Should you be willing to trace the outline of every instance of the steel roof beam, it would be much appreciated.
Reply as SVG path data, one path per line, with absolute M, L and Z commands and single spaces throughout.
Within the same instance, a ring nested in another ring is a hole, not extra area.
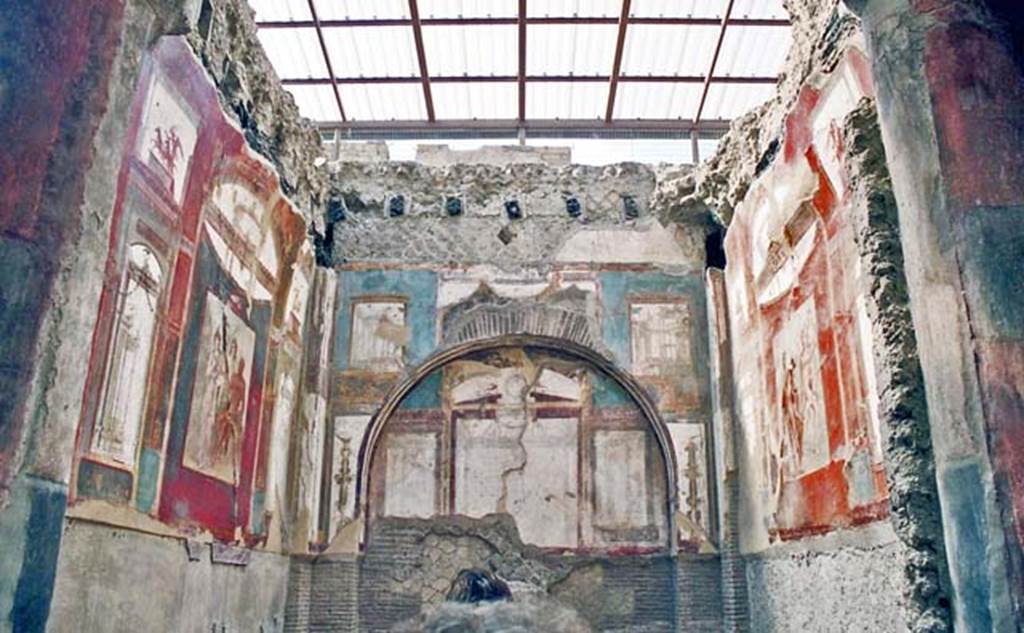
M 427 116 L 428 121 L 435 121 L 435 114 L 430 83 L 430 79 L 423 40 L 422 30 L 419 15 L 417 0 L 409 0 L 409 5 L 411 20 L 418 60 Z
M 341 129 L 343 139 L 406 138 L 469 138 L 486 137 L 515 138 L 522 128 L 533 137 L 589 138 L 689 138 L 694 131 L 702 137 L 716 137 L 728 130 L 730 122 L 725 120 L 709 120 L 698 123 L 681 119 L 647 119 L 603 121 L 599 119 L 529 119 L 522 121 L 515 119 L 438 120 L 430 123 L 422 120 L 317 122 L 321 130 Z
M 526 62 L 527 58 L 526 54 L 527 38 L 527 0 L 519 0 L 518 11 L 518 87 L 518 119 L 525 122 L 526 116 Z
M 615 53 L 611 75 L 609 81 L 609 88 L 605 119 L 607 121 L 611 121 L 613 117 L 617 86 L 621 72 L 621 64 L 624 48 L 627 29 L 630 19 L 629 15 L 630 11 L 631 0 L 623 0 L 620 17 L 618 23 L 618 29 Z
M 518 75 L 454 75 L 452 76 L 435 76 L 430 78 L 430 83 L 510 83 L 522 81 Z M 538 75 L 525 77 L 525 83 L 603 83 L 611 81 L 609 75 Z M 617 77 L 619 83 L 679 83 L 702 84 L 708 79 L 702 76 L 662 75 L 641 76 L 621 76 Z M 413 84 L 422 82 L 420 77 L 367 77 L 335 78 L 335 83 L 344 85 L 379 84 Z M 711 78 L 711 83 L 749 85 L 775 84 L 778 78 L 773 76 L 753 76 L 745 77 L 722 76 Z M 281 80 L 282 85 L 331 85 L 331 78 L 322 78 L 286 78 Z
M 727 30 L 731 14 L 734 4 L 734 0 L 729 0 L 722 18 L 718 37 L 714 51 L 705 80 L 699 104 L 694 117 L 694 121 L 699 122 L 703 113 L 711 83 Z
M 468 26 L 499 25 L 518 26 L 519 17 L 470 17 L 468 18 L 420 18 L 420 26 Z M 526 24 L 531 26 L 536 25 L 617 25 L 620 19 L 613 17 L 590 17 L 566 16 L 564 17 L 526 17 Z M 408 18 L 396 18 L 394 19 L 343 19 L 319 20 L 320 28 L 341 28 L 387 26 L 411 26 L 412 20 Z M 629 17 L 629 22 L 634 25 L 705 26 L 721 26 L 723 20 L 716 18 Z M 730 18 L 727 22 L 729 26 L 754 26 L 787 27 L 792 24 L 788 19 L 768 18 Z M 257 27 L 268 29 L 297 28 L 315 28 L 316 22 L 312 20 L 301 20 L 289 21 L 275 20 L 257 22 Z
M 328 50 L 326 46 L 315 5 L 314 0 L 308 0 L 308 4 L 320 46 L 322 52 L 337 106 L 339 111 L 339 115 L 343 123 L 347 119 L 340 95 L 335 75 Z

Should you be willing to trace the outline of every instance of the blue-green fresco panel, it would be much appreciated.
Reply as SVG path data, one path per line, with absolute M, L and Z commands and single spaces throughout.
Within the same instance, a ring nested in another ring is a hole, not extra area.
M 339 369 L 349 368 L 350 332 L 350 320 L 353 301 L 363 296 L 374 295 L 392 295 L 404 297 L 407 301 L 406 325 L 410 328 L 411 338 L 405 349 L 406 361 L 413 365 L 419 364 L 429 356 L 435 348 L 436 336 L 437 273 L 426 270 L 379 270 L 343 271 L 339 277 L 340 286 L 335 331 L 335 367 Z

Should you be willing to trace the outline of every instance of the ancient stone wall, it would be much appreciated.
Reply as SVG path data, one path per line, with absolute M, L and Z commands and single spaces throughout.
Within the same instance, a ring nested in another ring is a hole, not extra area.
M 957 631 L 1015 630 L 1024 615 L 1024 510 L 1021 460 L 1024 381 L 1024 295 L 1021 291 L 1022 234 L 1021 211 L 1024 207 L 1024 188 L 1021 181 L 1024 73 L 1019 55 L 1019 20 L 1009 26 L 1005 20 L 1016 13 L 1003 1 L 920 3 L 897 0 L 851 2 L 862 14 L 878 95 L 878 109 L 899 220 L 901 247 L 907 258 L 906 285 L 920 357 L 936 472 Z
M 432 520 L 390 519 L 377 523 L 369 536 L 366 553 L 360 563 L 360 627 L 366 631 L 384 631 L 441 603 L 453 578 L 461 569 L 476 568 L 492 570 L 511 584 L 514 597 L 542 591 L 575 610 L 596 630 L 676 631 L 675 627 L 675 560 L 663 555 L 610 558 L 599 556 L 551 554 L 522 543 L 513 522 L 507 516 L 493 515 L 476 520 L 459 517 Z M 698 631 L 709 622 L 705 612 L 717 615 L 719 607 L 713 584 L 678 598 L 687 601 L 690 617 L 680 631 Z M 678 565 L 694 577 L 700 576 L 702 567 L 715 562 L 695 557 Z
M 280 554 L 253 554 L 250 548 L 280 552 L 290 410 L 287 383 L 300 381 L 303 326 L 313 258 L 304 233 L 319 191 L 310 158 L 319 148 L 318 137 L 277 83 L 256 40 L 249 10 L 243 1 L 41 3 L 5 11 L 4 62 L 4 83 L 18 81 L 19 90 L 2 90 L 11 143 L 2 152 L 5 197 L 3 311 L 8 378 L 0 450 L 0 531 L 3 541 L 0 617 L 20 631 L 45 627 L 55 583 L 57 607 L 48 624 L 59 629 L 147 616 L 148 598 L 165 590 L 166 608 L 185 590 L 193 609 L 180 615 L 181 629 L 217 626 L 275 629 L 282 619 L 286 564 Z M 258 603 L 201 589 L 205 585 L 258 583 L 273 597 Z M 210 358 L 224 359 L 223 380 L 207 381 L 218 393 L 190 390 L 201 363 L 215 373 Z M 184 543 L 188 537 L 205 548 L 203 573 L 189 560 Z M 106 566 L 94 556 L 116 557 L 123 541 L 132 554 L 123 566 Z M 86 539 L 61 536 L 66 511 Z M 245 109 L 221 107 L 236 100 L 260 111 L 255 124 Z M 240 86 L 231 81 L 247 71 L 255 78 Z M 94 606 L 108 600 L 116 610 L 100 613 Z M 225 560 L 234 581 L 218 576 Z M 221 457 L 200 456 L 204 444 Z M 234 546 L 210 550 L 213 540 Z M 40 64 L 40 49 L 52 57 Z
M 68 519 L 61 545 L 61 568 L 46 630 L 70 633 L 80 631 L 194 631 L 227 630 L 275 632 L 283 630 L 289 571 L 288 558 L 272 553 L 253 551 L 242 565 L 236 560 L 221 557 L 210 543 L 186 542 L 178 538 L 155 537 L 132 530 L 92 522 Z
M 629 567 L 636 556 L 667 556 L 671 551 L 714 552 L 718 535 L 709 451 L 710 389 L 703 275 L 707 220 L 700 210 L 666 220 L 650 201 L 660 175 L 635 163 L 598 168 L 540 162 L 505 165 L 342 162 L 332 165 L 331 224 L 324 228 L 321 253 L 339 268 L 326 469 L 330 474 L 318 502 L 330 512 L 319 525 L 331 553 L 368 529 L 366 557 L 360 565 L 362 617 L 392 623 L 415 616 L 430 602 L 408 587 L 387 593 L 372 580 L 401 566 L 404 557 L 421 555 L 413 546 L 374 544 L 375 525 L 399 517 L 420 517 L 443 523 L 448 515 L 480 517 L 497 511 L 510 514 L 524 540 L 545 551 L 587 552 L 602 564 Z M 434 357 L 467 345 L 519 336 L 573 344 L 630 376 L 661 426 L 657 433 L 621 386 L 581 359 L 515 342 L 450 360 L 429 372 L 420 368 Z M 660 616 L 627 610 L 601 626 L 626 627 L 631 617 L 654 619 L 671 629 L 675 602 L 650 603 Z M 654 595 L 672 595 L 675 572 L 666 557 L 663 572 L 645 584 Z M 692 577 L 713 578 L 700 606 L 720 603 L 718 564 Z M 690 625 L 719 627 L 718 609 L 694 607 Z M 441 567 L 434 561 L 429 582 L 436 594 L 460 571 Z M 379 407 L 414 376 L 415 384 L 385 416 Z M 615 601 L 610 586 L 592 590 L 597 601 Z M 511 414 L 531 420 L 521 429 L 505 420 Z M 504 570 L 518 578 L 523 569 Z
M 692 177 L 661 188 L 659 198 L 695 192 L 676 207 L 710 204 L 729 225 L 725 243 L 727 288 L 736 408 L 735 448 L 738 466 L 740 545 L 746 556 L 751 620 L 771 630 L 827 630 L 838 612 L 885 614 L 907 629 L 928 629 L 949 622 L 943 576 L 944 564 L 926 418 L 911 393 L 920 393 L 916 348 L 908 332 L 906 305 L 894 292 L 902 282 L 902 257 L 889 238 L 877 238 L 893 211 L 880 142 L 869 149 L 873 87 L 856 20 L 842 5 L 792 2 L 795 46 L 777 98 L 734 125 L 715 156 Z M 873 567 L 870 582 L 883 584 L 887 591 L 845 577 L 832 584 L 801 580 L 836 575 L 838 567 L 860 560 Z

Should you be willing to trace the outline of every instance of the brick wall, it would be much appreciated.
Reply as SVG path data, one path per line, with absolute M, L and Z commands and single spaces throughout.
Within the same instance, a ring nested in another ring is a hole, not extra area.
M 706 633 L 723 631 L 723 565 L 717 555 L 684 554 L 675 558 L 665 555 L 609 556 L 587 555 L 554 555 L 521 543 L 503 520 L 488 518 L 477 521 L 458 518 L 450 520 L 381 520 L 373 527 L 364 552 L 358 556 L 327 555 L 292 559 L 285 631 L 345 631 L 380 632 L 417 617 L 424 609 L 440 603 L 457 571 L 470 567 L 490 569 L 511 582 L 516 592 L 530 585 L 574 609 L 597 631 L 661 632 L 676 631 Z
M 719 632 L 723 630 L 722 575 L 722 563 L 717 556 L 680 555 L 676 560 L 676 592 L 677 596 L 676 617 L 676 631 L 688 633 L 704 633 Z

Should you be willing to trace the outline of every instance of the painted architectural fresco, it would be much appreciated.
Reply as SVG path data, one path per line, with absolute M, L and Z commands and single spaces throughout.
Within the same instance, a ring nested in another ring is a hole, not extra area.
M 280 454 L 268 478 L 271 449 L 288 430 L 299 384 L 302 332 L 313 265 L 300 215 L 282 194 L 273 168 L 248 149 L 241 134 L 222 114 L 215 89 L 182 38 L 164 38 L 146 58 L 132 110 L 113 215 L 105 285 L 91 347 L 88 378 L 81 417 L 70 515 L 153 526 L 152 518 L 191 534 L 208 533 L 223 541 L 267 542 L 271 524 L 277 534 L 285 473 Z M 135 508 L 137 518 L 109 505 Z
M 664 547 L 668 540 L 665 464 L 650 424 L 621 387 L 582 361 L 537 349 L 513 347 L 466 356 L 435 371 L 413 390 L 388 422 L 371 464 L 370 516 L 421 517 L 454 514 L 477 517 L 504 512 L 514 517 L 523 541 L 541 547 L 564 550 Z M 602 407 L 595 401 L 595 387 L 599 382 L 625 403 Z M 417 408 L 430 401 L 439 402 L 440 408 Z
M 791 539 L 879 519 L 887 514 L 887 492 L 882 461 L 872 345 L 851 215 L 856 212 L 844 177 L 841 127 L 845 116 L 871 89 L 863 55 L 854 48 L 820 88 L 805 88 L 787 120 L 782 156 L 761 176 L 737 211 L 725 242 L 729 263 L 726 274 L 733 338 L 737 398 L 742 422 L 741 445 L 746 449 L 746 504 L 754 520 L 744 535 L 746 547 L 762 547 L 776 539 Z
M 402 376 L 418 366 L 468 323 L 466 315 L 484 305 L 563 310 L 580 316 L 592 331 L 593 347 L 642 383 L 672 434 L 679 487 L 677 520 L 680 546 L 696 550 L 713 538 L 706 426 L 710 416 L 704 287 L 699 273 L 669 274 L 647 266 L 567 265 L 551 271 L 520 270 L 509 274 L 490 267 L 450 268 L 383 268 L 353 263 L 340 272 L 334 352 L 335 371 L 330 404 L 335 440 L 329 497 L 334 510 L 326 532 L 333 534 L 358 515 L 357 482 L 345 467 L 345 450 L 358 452 L 370 418 Z M 614 380 L 577 367 L 566 373 L 529 371 L 508 360 L 453 364 L 426 377 L 388 424 L 387 448 L 375 458 L 372 515 L 429 516 L 445 512 L 479 516 L 502 508 L 534 517 L 542 507 L 523 490 L 554 486 L 543 495 L 548 518 L 545 528 L 519 523 L 524 539 L 547 547 L 614 547 L 627 542 L 653 545 L 666 537 L 649 526 L 665 524 L 663 503 L 652 510 L 651 495 L 662 494 L 650 473 L 655 460 L 647 430 L 634 403 Z M 628 472 L 630 476 L 595 487 L 595 479 L 572 468 L 548 472 L 545 463 Z M 469 476 L 480 468 L 513 469 L 524 450 L 535 455 L 522 470 L 506 476 Z M 604 537 L 600 529 L 619 524 L 618 537 Z M 465 396 L 492 383 L 497 391 L 485 395 Z M 474 366 L 487 376 L 472 379 Z M 524 398 L 524 384 L 537 391 Z M 628 532 L 633 540 L 614 541 Z M 584 492 L 589 505 L 580 510 Z M 548 506 L 559 508 L 557 519 Z M 452 475 L 439 473 L 455 467 Z

